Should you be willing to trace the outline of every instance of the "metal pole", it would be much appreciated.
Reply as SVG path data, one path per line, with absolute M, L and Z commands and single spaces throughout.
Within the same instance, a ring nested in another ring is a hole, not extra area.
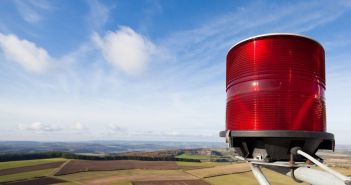
M 261 185 L 270 185 L 270 184 L 267 179 L 266 179 L 259 166 L 254 164 L 250 163 L 250 166 L 255 177 L 259 183 Z
M 292 179 L 301 181 L 314 185 L 348 185 L 347 183 L 331 174 L 325 171 L 317 170 L 312 168 L 306 167 L 299 167 L 295 169 L 292 172 L 292 169 L 288 167 L 278 166 L 272 166 L 262 165 L 262 166 L 272 170 L 281 174 L 286 175 L 292 177 Z
M 329 173 L 322 171 L 306 167 L 300 167 L 296 169 L 295 169 L 293 173 L 290 171 L 286 175 L 293 177 L 293 176 L 297 179 L 308 183 L 314 185 L 345 185 L 345 182 L 342 180 Z
M 298 150 L 297 153 L 298 154 L 303 156 L 308 159 L 321 168 L 334 176 L 339 179 L 345 182 L 347 182 L 351 180 L 350 177 L 345 176 L 335 171 L 330 168 L 328 168 L 328 167 L 317 160 L 313 158 L 313 157 L 306 153 L 301 150 Z
M 296 147 L 291 150 L 292 155 L 299 155 L 303 156 L 311 161 L 323 170 L 317 170 L 309 167 L 303 166 L 299 166 L 298 164 L 294 163 L 296 165 L 292 166 L 288 163 L 290 165 L 285 165 L 282 163 L 268 163 L 251 161 L 250 165 L 253 173 L 260 185 L 269 185 L 269 183 L 262 172 L 259 166 L 265 167 L 272 170 L 282 174 L 287 175 L 291 177 L 296 181 L 302 181 L 314 185 L 351 185 L 351 178 L 343 175 L 333 170 L 320 162 L 314 158 L 310 155 L 304 152 L 300 148 Z

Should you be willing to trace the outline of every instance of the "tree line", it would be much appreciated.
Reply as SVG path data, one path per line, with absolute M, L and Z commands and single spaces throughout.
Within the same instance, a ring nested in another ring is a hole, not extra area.
M 28 153 L 18 153 L 0 154 L 0 162 L 10 161 L 23 160 L 41 159 L 50 158 L 62 158 L 71 159 L 92 160 L 133 160 L 154 161 L 177 161 L 196 162 L 200 162 L 200 160 L 196 159 L 177 158 L 174 156 L 138 156 L 132 155 L 134 156 L 122 155 L 111 155 L 101 156 L 87 155 L 83 155 L 65 152 L 59 152 L 54 151 L 50 152 L 46 152 Z

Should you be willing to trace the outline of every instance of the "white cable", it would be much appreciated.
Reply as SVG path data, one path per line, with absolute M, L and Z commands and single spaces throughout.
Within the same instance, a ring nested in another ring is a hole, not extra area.
M 350 178 L 339 173 L 333 170 L 320 162 L 308 154 L 300 150 L 298 150 L 297 153 L 303 156 L 311 161 L 318 166 L 324 170 L 328 172 L 334 176 L 344 181 L 345 183 L 345 181 L 349 181 L 351 180 Z

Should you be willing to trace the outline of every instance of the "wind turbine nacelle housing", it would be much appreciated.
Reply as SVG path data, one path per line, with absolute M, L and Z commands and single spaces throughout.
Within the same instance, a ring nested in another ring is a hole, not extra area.
M 227 94 L 226 109 L 226 130 L 219 133 L 223 137 L 227 137 L 230 146 L 235 148 L 236 152 L 244 158 L 269 161 L 289 160 L 291 147 L 300 147 L 309 154 L 314 155 L 318 149 L 334 150 L 334 135 L 326 132 L 325 83 L 325 53 L 323 47 L 317 41 L 304 36 L 293 34 L 268 34 L 253 37 L 242 41 L 234 45 L 228 52 L 226 64 L 226 90 Z

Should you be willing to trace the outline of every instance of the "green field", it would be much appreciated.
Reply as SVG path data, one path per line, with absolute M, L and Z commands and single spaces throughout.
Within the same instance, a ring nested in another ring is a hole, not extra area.
M 234 184 L 239 185 L 256 185 L 258 184 L 255 178 L 251 172 L 246 172 L 244 173 L 240 173 L 236 174 L 226 175 L 216 177 L 206 178 L 205 180 L 213 185 L 230 185 Z M 293 181 L 290 177 L 282 175 L 267 169 L 263 169 L 263 172 L 271 184 L 278 185 L 307 185 L 304 183 L 298 183 Z
M 4 169 L 20 167 L 27 166 L 37 165 L 42 164 L 55 162 L 64 161 L 67 159 L 61 158 L 51 158 L 49 159 L 42 159 L 28 160 L 14 161 L 4 162 L 0 162 L 0 170 Z
M 185 159 L 189 159 L 204 160 L 210 160 L 211 158 L 210 156 L 200 155 L 185 154 L 181 154 L 181 155 L 176 156 L 176 158 Z
M 206 178 L 205 180 L 210 183 L 214 185 L 230 185 L 234 184 L 239 185 L 257 185 L 257 182 L 251 173 L 242 173 L 238 174 L 234 174 L 221 176 L 209 178 Z
M 61 158 L 52 158 L 48 159 L 42 159 L 30 160 L 14 161 L 4 162 L 0 162 L 0 170 L 12 168 L 20 167 L 37 165 L 55 162 L 65 161 L 67 159 Z M 53 169 L 38 170 L 26 172 L 22 172 L 9 175 L 4 175 L 0 176 L 0 182 L 14 181 L 16 180 L 29 179 L 39 177 L 47 176 L 56 168 L 51 168 Z
M 132 183 L 128 181 L 123 181 L 125 182 L 118 182 L 110 184 L 108 185 L 132 185 Z
M 38 177 L 48 176 L 54 169 L 54 168 L 52 169 L 38 170 L 34 171 L 26 172 L 17 173 L 9 175 L 6 175 L 0 176 L 0 182 L 15 181 L 15 180 L 30 179 Z
M 220 163 L 210 162 L 188 162 L 178 161 L 175 163 L 179 166 L 191 166 L 195 167 L 193 166 L 198 167 L 212 167 L 220 165 L 224 165 Z

